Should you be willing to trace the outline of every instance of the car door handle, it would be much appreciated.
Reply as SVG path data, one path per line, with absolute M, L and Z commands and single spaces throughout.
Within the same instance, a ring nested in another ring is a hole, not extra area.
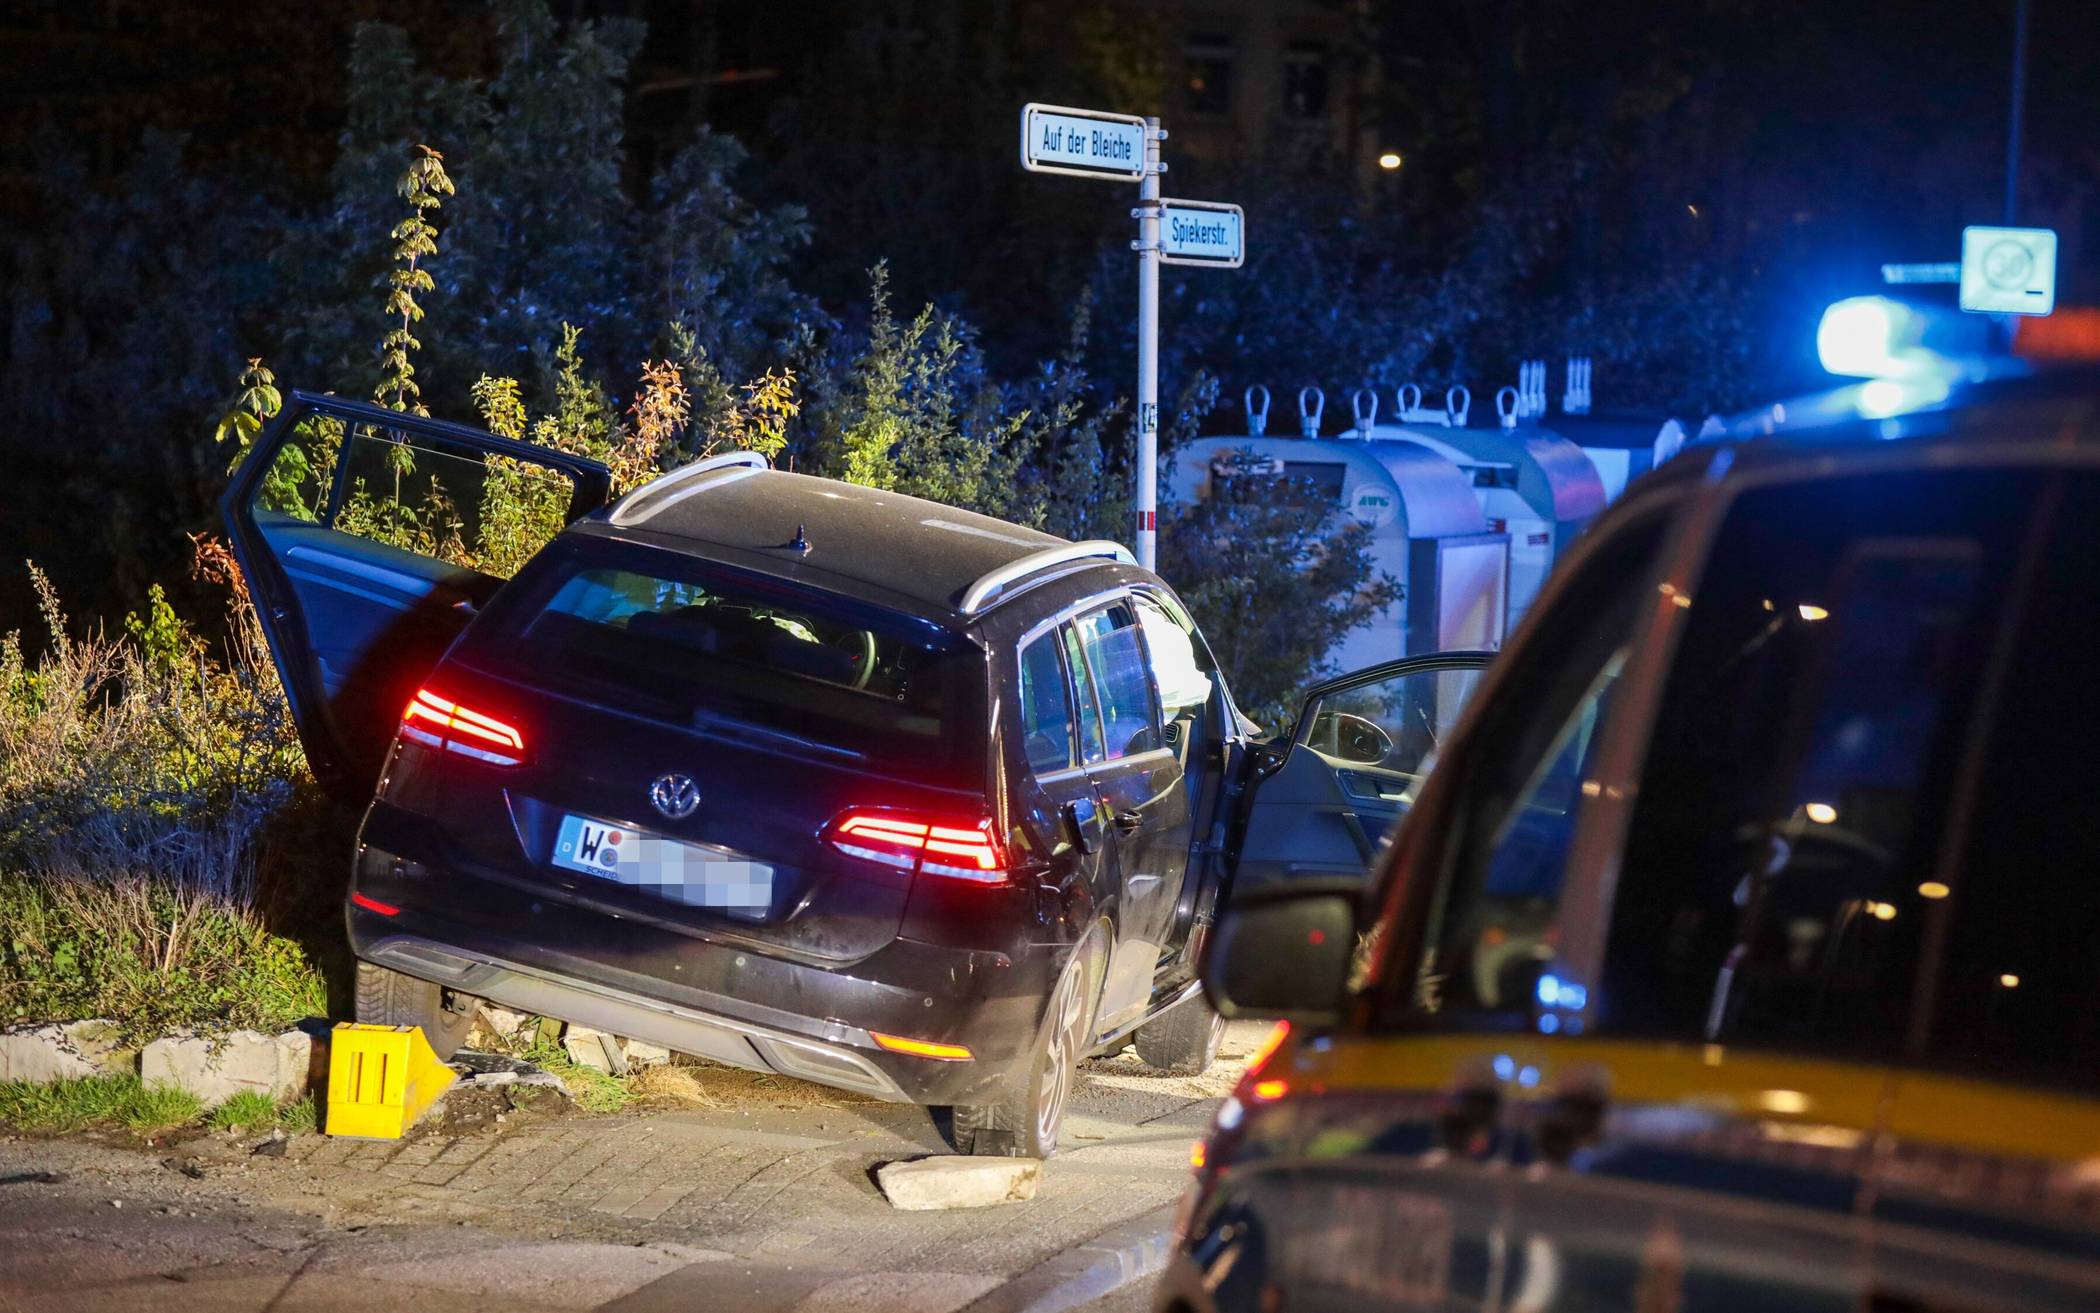
M 1125 810 L 1113 814 L 1113 824 L 1120 832 L 1127 833 L 1134 832 L 1142 826 L 1144 819 L 1143 815 L 1135 810 Z

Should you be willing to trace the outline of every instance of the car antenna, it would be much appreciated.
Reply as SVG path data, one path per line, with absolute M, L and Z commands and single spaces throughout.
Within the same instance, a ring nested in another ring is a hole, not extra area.
M 787 550 L 795 551 L 799 554 L 807 554 L 811 549 L 811 545 L 807 539 L 804 524 L 798 523 L 796 534 L 790 542 L 785 545 Z

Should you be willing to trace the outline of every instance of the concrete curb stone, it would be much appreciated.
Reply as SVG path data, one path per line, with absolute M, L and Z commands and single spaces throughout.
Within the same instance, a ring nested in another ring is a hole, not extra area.
M 888 1163 L 876 1171 L 877 1182 L 891 1206 L 904 1212 L 982 1207 L 1034 1199 L 1043 1166 L 1038 1159 L 939 1155 L 913 1160 Z
M 180 1031 L 152 1041 L 140 1052 L 139 1073 L 144 1084 L 174 1084 L 214 1106 L 244 1092 L 262 1093 L 276 1102 L 297 1097 L 307 1091 L 313 1062 L 314 1037 L 297 1029 L 273 1036 L 247 1029 L 213 1037 Z
M 0 1031 L 0 1080 L 47 1083 L 59 1080 L 125 1074 L 134 1069 L 138 1051 L 121 1045 L 116 1038 L 117 1025 L 113 1021 L 97 1019 L 62 1024 L 50 1023 Z
M 1170 1204 L 1143 1214 L 1047 1260 L 998 1287 L 964 1307 L 959 1313 L 1065 1313 L 1156 1275 L 1164 1269 L 1172 1246 L 1171 1228 L 1175 1205 Z

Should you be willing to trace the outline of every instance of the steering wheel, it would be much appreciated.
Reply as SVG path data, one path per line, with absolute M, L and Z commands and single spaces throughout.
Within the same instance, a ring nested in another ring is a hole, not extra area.
M 856 690 L 864 690 L 870 681 L 876 666 L 877 642 L 875 635 L 871 631 L 862 630 L 844 634 L 831 640 L 829 645 L 847 651 L 855 663 L 856 674 L 850 686 Z

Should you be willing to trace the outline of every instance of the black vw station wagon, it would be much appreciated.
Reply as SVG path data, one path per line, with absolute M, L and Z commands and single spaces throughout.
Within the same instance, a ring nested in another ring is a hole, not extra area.
M 697 461 L 613 503 L 604 467 L 560 451 L 328 396 L 294 392 L 234 478 L 223 511 L 316 777 L 365 813 L 347 911 L 360 1020 L 419 1026 L 446 1057 L 464 1041 L 481 1001 L 571 1021 L 710 1059 L 901 1101 L 953 1107 L 953 1137 L 965 1152 L 1049 1155 L 1079 1061 L 1128 1046 L 1160 1068 L 1201 1070 L 1215 1055 L 1222 1024 L 1197 992 L 1195 958 L 1234 859 L 1260 878 L 1361 872 L 1485 657 L 1405 659 L 1321 686 L 1289 739 L 1253 742 L 1186 610 L 1169 587 L 1112 543 L 1076 543 L 909 496 L 771 469 L 748 452 Z

